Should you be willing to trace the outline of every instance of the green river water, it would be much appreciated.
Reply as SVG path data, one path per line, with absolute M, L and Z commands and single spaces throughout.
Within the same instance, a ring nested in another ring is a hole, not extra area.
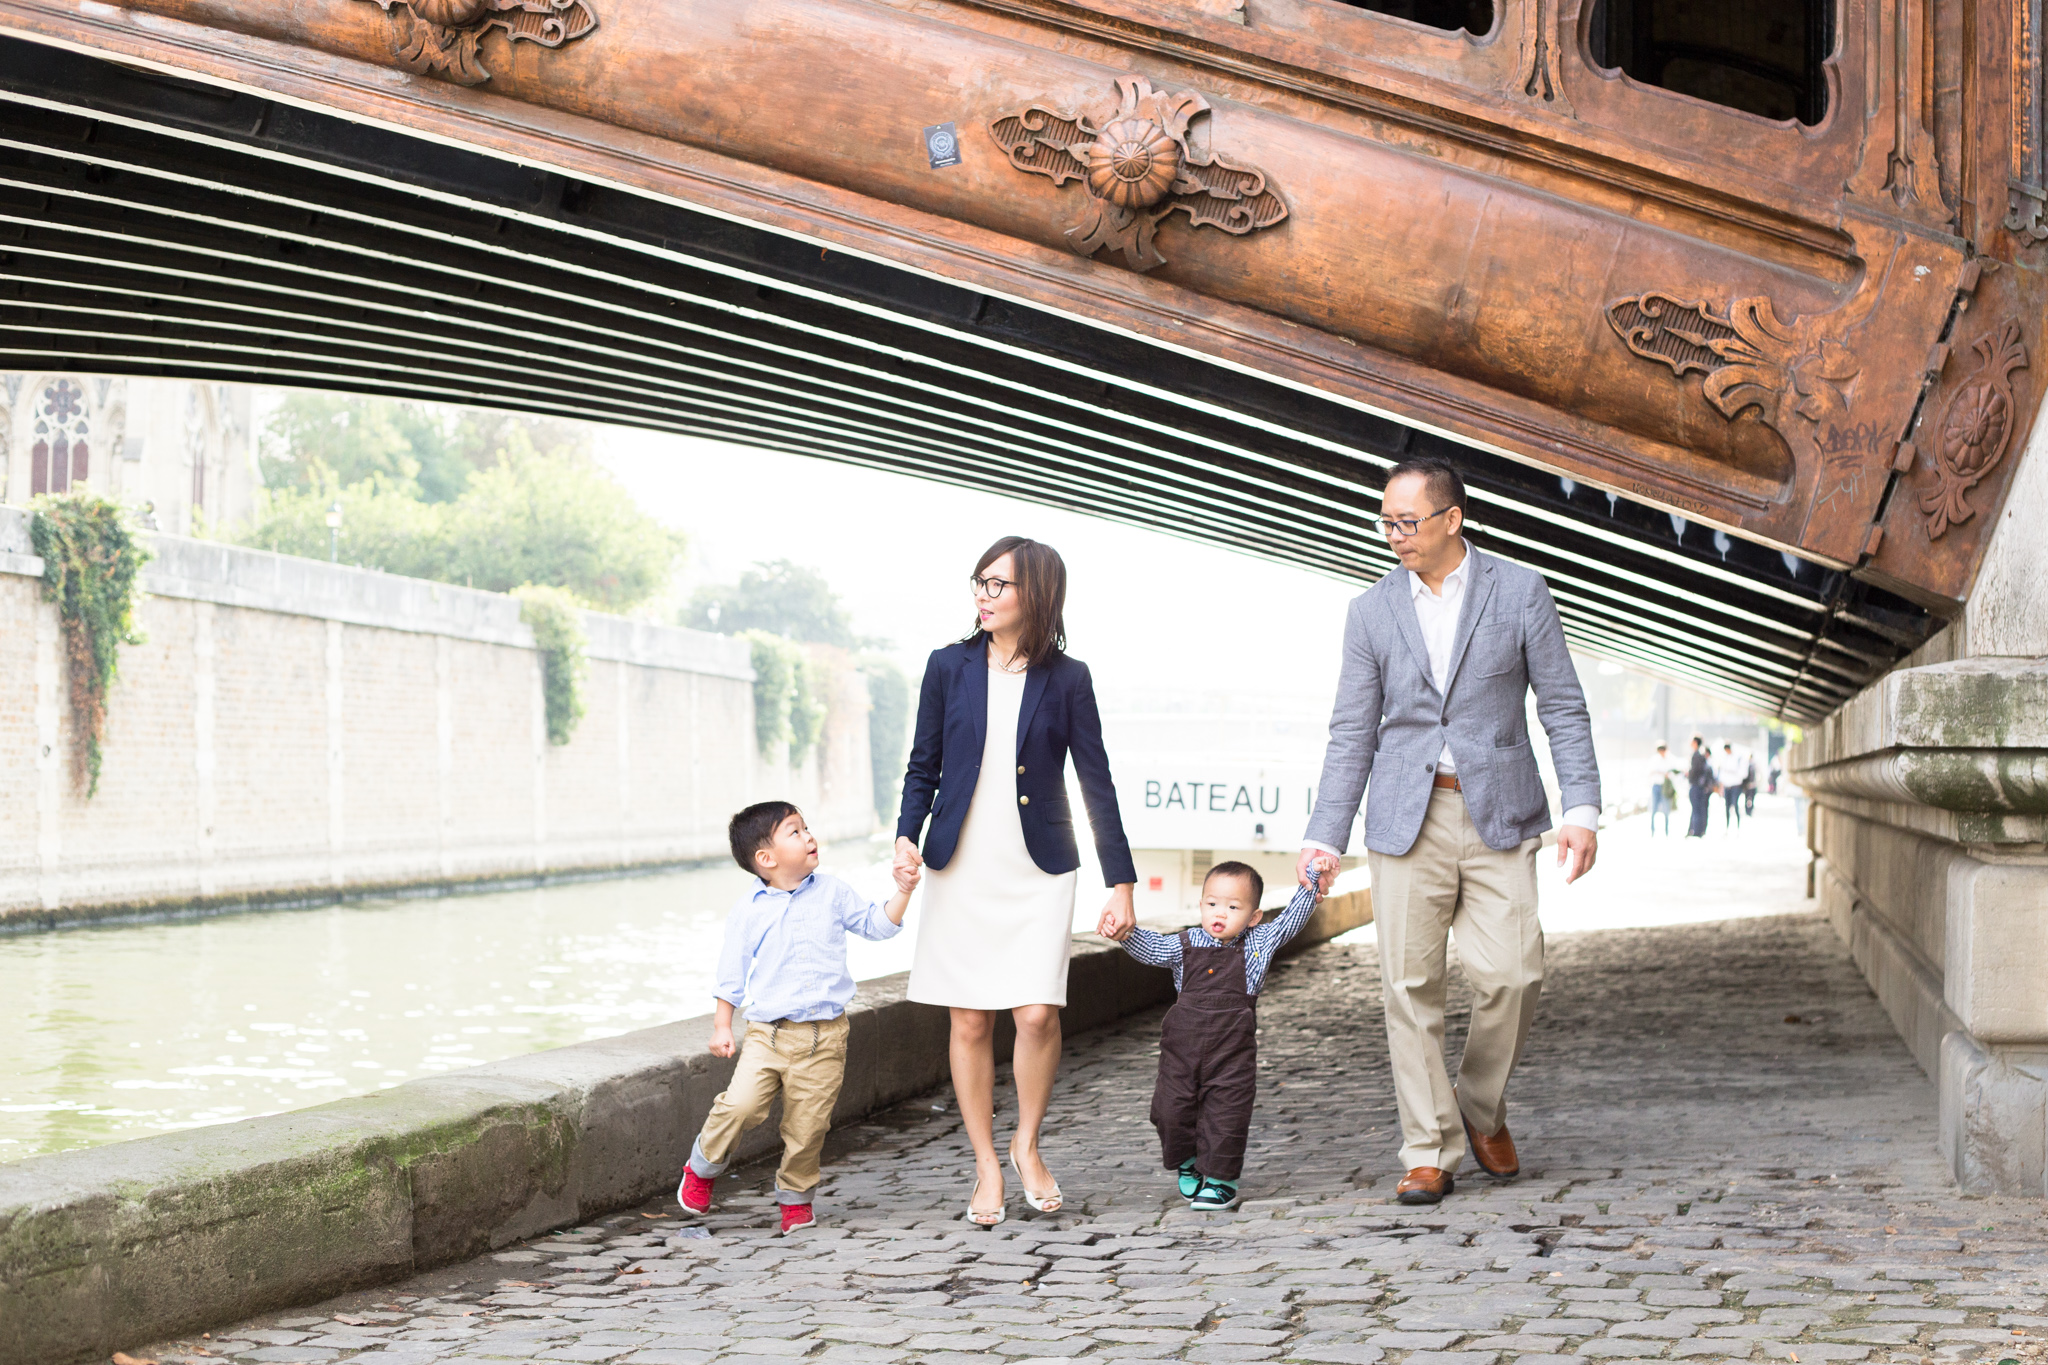
M 399 900 L 0 937 L 0 1162 L 307 1106 L 473 1065 L 706 1013 L 726 910 L 749 880 L 731 867 L 459 897 Z M 915 925 L 893 940 L 850 945 L 854 975 L 861 979 L 908 969 Z M 874 849 L 860 844 L 825 862 L 869 895 L 887 894 L 887 864 L 867 865 Z

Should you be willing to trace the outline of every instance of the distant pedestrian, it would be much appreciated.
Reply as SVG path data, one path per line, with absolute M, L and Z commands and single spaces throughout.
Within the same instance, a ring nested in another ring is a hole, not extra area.
M 1656 832 L 1656 823 L 1660 813 L 1664 821 L 1664 834 L 1670 836 L 1670 818 L 1676 807 L 1676 789 L 1674 777 L 1679 771 L 1670 758 L 1667 745 L 1659 743 L 1649 766 L 1650 792 L 1649 801 L 1650 829 L 1653 836 Z
M 1126 952 L 1143 963 L 1171 968 L 1178 996 L 1162 1025 L 1159 1066 L 1150 1116 L 1160 1138 L 1164 1166 L 1177 1172 L 1179 1192 L 1197 1212 L 1235 1208 L 1256 1089 L 1256 1001 L 1277 950 L 1298 932 L 1316 908 L 1318 884 L 1337 870 L 1337 859 L 1325 858 L 1276 919 L 1262 923 L 1263 880 L 1255 869 L 1241 862 L 1222 862 L 1208 871 L 1203 882 L 1200 923 L 1173 935 L 1136 927 L 1121 942 Z
M 847 965 L 846 934 L 873 940 L 892 938 L 900 929 L 920 870 L 900 865 L 895 869 L 896 893 L 886 902 L 866 902 L 845 881 L 817 872 L 818 846 L 796 806 L 774 800 L 750 806 L 731 818 L 728 837 L 735 860 L 758 879 L 729 912 L 717 972 L 715 1016 L 709 1050 L 727 1058 L 736 1052 L 732 1023 L 737 1008 L 747 1015 L 746 1037 L 728 1087 L 715 1100 L 692 1150 L 676 1195 L 686 1214 L 700 1216 L 710 1211 L 715 1179 L 727 1170 L 741 1136 L 765 1119 L 779 1093 L 784 1154 L 775 1178 L 781 1236 L 815 1224 L 811 1194 L 820 1180 L 820 1156 L 844 1077 L 849 1026 L 844 1014 L 856 988 Z
M 1758 765 L 1753 751 L 1748 751 L 1745 755 L 1745 771 L 1742 789 L 1744 815 L 1753 815 L 1759 783 L 1758 778 Z
M 1716 788 L 1722 795 L 1724 803 L 1724 828 L 1740 828 L 1743 812 L 1742 801 L 1743 787 L 1747 766 L 1735 752 L 1731 743 L 1724 741 L 1722 753 L 1713 762 L 1713 774 Z
M 1708 823 L 1713 785 L 1711 752 L 1703 737 L 1695 735 L 1690 742 L 1690 751 L 1686 775 L 1691 809 L 1687 837 L 1704 837 Z

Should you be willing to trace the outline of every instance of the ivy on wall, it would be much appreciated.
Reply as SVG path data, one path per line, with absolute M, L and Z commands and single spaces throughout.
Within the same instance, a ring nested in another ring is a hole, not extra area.
M 785 744 L 789 766 L 800 766 L 822 735 L 827 712 L 824 696 L 826 688 L 826 671 L 812 660 L 799 644 L 764 630 L 750 630 L 741 634 L 750 644 L 752 666 L 756 676 L 754 685 L 757 744 L 764 759 L 773 760 Z
M 585 712 L 583 687 L 587 671 L 587 640 L 581 624 L 582 606 L 570 592 L 557 587 L 529 584 L 513 589 L 512 594 L 521 602 L 521 618 L 532 630 L 542 659 L 545 718 L 549 740 L 553 745 L 567 745 Z
M 870 702 L 869 729 L 874 802 L 877 814 L 886 825 L 894 825 L 907 753 L 911 715 L 911 692 L 909 680 L 900 667 L 886 657 L 871 655 L 862 658 L 859 666 L 867 681 Z
M 120 506 L 89 493 L 41 496 L 32 501 L 31 538 L 34 552 L 44 560 L 43 596 L 57 604 L 65 633 L 70 698 L 75 730 L 77 776 L 89 799 L 96 794 L 101 769 L 108 693 L 117 675 L 119 647 L 144 642 L 132 625 L 140 571 L 152 555 L 134 539 Z

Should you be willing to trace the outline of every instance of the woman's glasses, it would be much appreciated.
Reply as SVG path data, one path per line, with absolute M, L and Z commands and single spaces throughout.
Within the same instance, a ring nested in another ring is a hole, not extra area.
M 969 581 L 977 595 L 984 595 L 992 600 L 1000 598 L 1006 589 L 1014 585 L 1012 581 L 978 575 L 972 575 Z

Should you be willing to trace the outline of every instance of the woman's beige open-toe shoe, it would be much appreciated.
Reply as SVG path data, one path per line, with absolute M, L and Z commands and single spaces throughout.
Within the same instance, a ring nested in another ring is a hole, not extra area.
M 1009 1154 L 1012 1168 L 1018 1175 L 1025 1202 L 1038 1212 L 1047 1213 L 1059 1211 L 1063 1201 L 1062 1194 L 1056 1183 L 1050 1192 L 1042 1195 L 1032 1192 L 1024 1178 L 1013 1151 Z
M 984 1228 L 992 1228 L 1004 1222 L 1006 1218 L 1006 1202 L 991 1211 L 979 1210 L 974 1207 L 974 1195 L 978 1192 L 980 1183 L 978 1175 L 970 1193 L 970 1200 L 968 1210 L 968 1220 L 975 1225 Z

